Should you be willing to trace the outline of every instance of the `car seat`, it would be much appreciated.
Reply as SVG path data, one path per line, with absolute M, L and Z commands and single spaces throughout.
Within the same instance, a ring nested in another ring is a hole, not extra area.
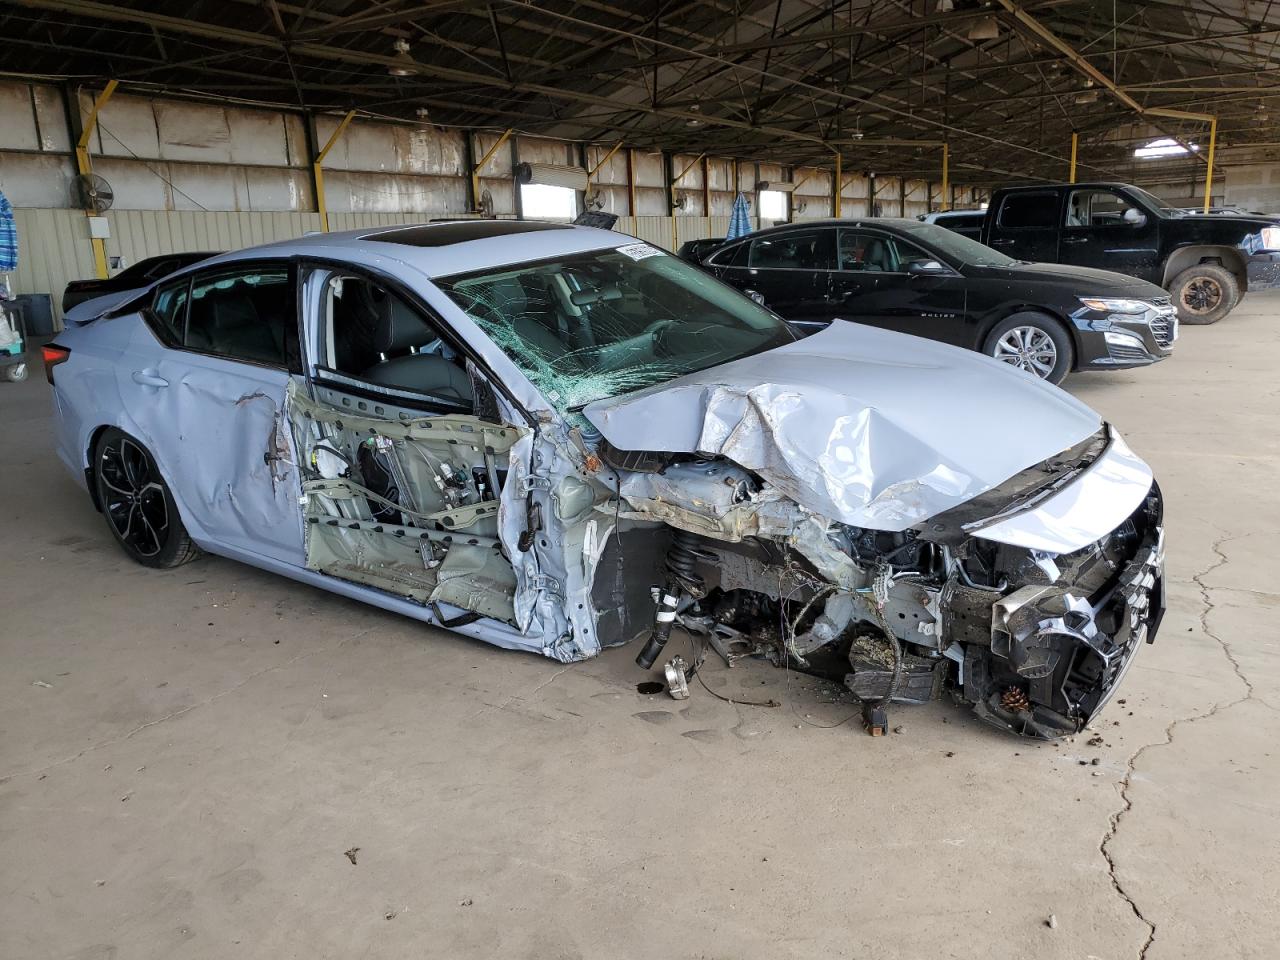
M 440 338 L 417 312 L 397 297 L 377 287 L 363 303 L 377 312 L 373 347 L 384 358 L 363 372 L 362 377 L 376 384 L 394 387 L 469 405 L 474 401 L 469 377 L 463 367 L 439 354 L 410 352 L 406 355 L 395 355 L 407 350 L 414 351 Z

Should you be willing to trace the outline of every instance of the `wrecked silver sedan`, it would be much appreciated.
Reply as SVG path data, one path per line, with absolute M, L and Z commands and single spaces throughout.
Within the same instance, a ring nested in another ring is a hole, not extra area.
M 59 455 L 88 490 L 122 548 L 142 564 L 172 567 L 205 549 L 499 645 L 571 662 L 636 639 L 641 667 L 662 663 L 676 689 L 697 666 L 662 649 L 676 627 L 727 658 L 749 654 L 839 680 L 862 702 L 869 727 L 883 729 L 885 704 L 955 696 L 989 721 L 1021 735 L 1050 738 L 1081 730 L 1110 698 L 1141 645 L 1153 639 L 1163 611 L 1161 499 L 1150 470 L 1094 412 L 1057 389 L 988 358 L 929 341 L 842 322 L 800 340 L 773 314 L 674 256 L 609 231 L 527 222 L 467 221 L 317 236 L 230 254 L 170 277 L 126 302 L 83 304 L 44 354 L 54 391 Z

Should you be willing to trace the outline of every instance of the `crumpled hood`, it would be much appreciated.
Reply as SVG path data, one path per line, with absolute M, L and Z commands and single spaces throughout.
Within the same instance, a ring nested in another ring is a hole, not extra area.
M 582 413 L 618 449 L 722 456 L 756 473 L 780 491 L 816 514 L 852 525 L 898 532 L 986 491 L 1020 471 L 1069 448 L 1100 429 L 1100 416 L 1061 390 L 991 358 L 933 341 L 837 320 L 826 329 L 806 339 L 631 394 L 592 403 Z

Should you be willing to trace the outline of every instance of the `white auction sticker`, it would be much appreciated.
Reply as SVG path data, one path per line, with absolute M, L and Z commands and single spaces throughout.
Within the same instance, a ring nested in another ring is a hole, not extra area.
M 616 252 L 623 254 L 634 260 L 639 261 L 654 256 L 661 255 L 663 251 L 646 243 L 641 242 L 617 247 Z

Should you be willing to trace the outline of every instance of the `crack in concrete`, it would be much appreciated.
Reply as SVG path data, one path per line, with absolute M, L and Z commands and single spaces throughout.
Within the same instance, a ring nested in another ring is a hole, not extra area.
M 1235 537 L 1225 536 L 1213 542 L 1211 549 L 1217 556 L 1217 560 L 1207 568 L 1191 577 L 1201 593 L 1202 607 L 1199 617 L 1202 632 L 1218 643 L 1237 678 L 1245 688 L 1245 694 L 1225 704 L 1215 703 L 1209 710 L 1187 717 L 1175 718 L 1165 727 L 1163 740 L 1143 745 L 1128 758 L 1125 774 L 1120 783 L 1119 792 L 1123 806 L 1109 817 L 1108 829 L 1099 843 L 1099 852 L 1107 863 L 1109 879 L 1115 892 L 1125 901 L 1134 915 L 1147 929 L 1146 939 L 1138 953 L 1139 960 L 1144 960 L 1156 939 L 1157 925 L 1148 919 L 1134 898 L 1125 888 L 1116 872 L 1116 863 L 1110 847 L 1118 832 L 1121 822 L 1134 806 L 1129 791 L 1138 761 L 1150 749 L 1172 744 L 1176 727 L 1209 718 L 1254 698 L 1254 686 L 1244 673 L 1229 644 L 1209 628 L 1208 619 L 1215 607 L 1210 591 L 1203 578 L 1230 562 L 1221 547 Z
M 485 704 L 473 713 L 464 718 L 465 721 L 473 720 L 489 710 L 503 710 L 516 700 L 529 700 L 536 696 L 539 692 L 556 681 L 561 676 L 579 664 L 575 662 L 563 666 L 548 678 L 540 683 L 525 695 L 512 694 L 499 704 Z
M 1244 700 L 1252 698 L 1254 693 L 1254 686 L 1243 671 L 1229 643 L 1211 630 L 1208 625 L 1208 618 L 1215 606 L 1210 594 L 1210 590 L 1203 579 L 1213 572 L 1229 563 L 1229 559 L 1223 551 L 1221 546 L 1235 537 L 1222 537 L 1212 543 L 1211 548 L 1218 558 L 1216 562 L 1205 570 L 1193 576 L 1193 580 L 1200 590 L 1203 606 L 1199 619 L 1203 632 L 1218 643 L 1231 665 L 1235 674 L 1246 689 Z

